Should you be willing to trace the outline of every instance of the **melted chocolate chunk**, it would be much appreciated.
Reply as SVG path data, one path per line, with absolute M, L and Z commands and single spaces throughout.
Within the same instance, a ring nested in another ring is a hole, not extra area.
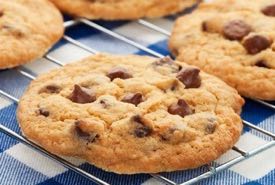
M 251 27 L 247 24 L 241 20 L 233 20 L 224 25 L 223 29 L 223 33 L 226 38 L 230 40 L 241 40 L 252 31 Z
M 55 94 L 59 93 L 61 91 L 61 87 L 60 87 L 56 85 L 55 85 L 51 84 L 53 85 L 48 85 L 43 88 L 38 92 L 41 93 Z
M 44 116 L 47 117 L 50 115 L 50 112 L 47 110 L 43 108 L 40 108 L 39 110 L 39 114 Z
M 266 7 L 262 9 L 262 13 L 268 16 L 270 16 L 275 17 L 275 4 L 267 6 Z
M 247 38 L 243 43 L 243 45 L 249 54 L 256 54 L 270 47 L 272 43 L 269 39 L 263 36 L 259 35 L 254 35 L 254 36 Z
M 258 67 L 269 68 L 266 64 L 264 60 L 261 60 L 259 61 L 254 65 Z
M 0 16 L 1 18 L 4 14 L 4 11 L 2 10 L 0 10 Z
M 89 133 L 83 130 L 80 125 L 81 125 L 81 121 L 76 121 L 75 124 L 75 129 L 77 136 L 84 140 L 88 141 L 89 142 L 95 142 L 96 139 L 99 138 L 99 135 L 95 133 Z
M 82 87 L 78 85 L 76 85 L 75 84 L 74 89 L 72 93 L 69 97 L 69 99 L 73 102 L 82 104 L 91 103 L 95 101 L 96 101 L 96 97 L 95 92 L 91 89 L 87 89 L 89 88 Z
M 147 125 L 146 124 L 143 119 L 140 115 L 135 115 L 137 116 L 133 116 L 132 119 L 133 122 L 137 123 L 137 124 L 134 130 L 134 135 L 139 138 L 143 138 L 149 136 L 153 132 L 152 128 Z
M 120 67 L 115 67 L 113 68 L 109 71 L 107 75 L 111 80 L 112 81 L 117 78 L 124 79 L 128 79 L 133 77 L 127 70 L 127 69 Z
M 121 101 L 127 103 L 134 104 L 136 106 L 142 102 L 143 102 L 143 95 L 140 93 L 129 93 L 131 94 L 127 94 Z
M 177 75 L 178 80 L 179 80 L 184 84 L 186 88 L 199 88 L 201 85 L 201 81 L 200 74 L 199 76 L 200 70 L 198 68 L 188 67 L 187 68 L 183 68 Z
M 174 115 L 178 115 L 182 117 L 184 117 L 188 115 L 193 114 L 193 111 L 185 101 L 186 100 L 181 99 L 179 100 L 178 101 L 178 102 L 173 104 L 168 107 L 168 111 L 169 113 Z

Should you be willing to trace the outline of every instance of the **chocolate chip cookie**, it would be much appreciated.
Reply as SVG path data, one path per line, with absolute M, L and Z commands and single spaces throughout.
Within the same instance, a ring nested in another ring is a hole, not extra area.
M 248 1 L 226 0 L 229 4 L 222 1 L 216 1 L 212 4 L 202 4 L 196 11 L 189 15 L 179 18 L 176 23 L 169 44 L 172 52 L 177 56 L 177 59 L 183 62 L 198 66 L 205 71 L 218 76 L 230 85 L 238 90 L 243 96 L 266 100 L 275 100 L 275 18 L 274 14 L 275 8 L 275 2 L 269 0 L 257 1 L 250 1 L 244 9 L 245 5 Z
M 18 111 L 18 119 L 24 135 L 38 143 L 48 150 L 57 154 L 82 158 L 95 165 L 105 170 L 123 174 L 144 173 L 151 173 L 186 169 L 198 167 L 214 160 L 233 146 L 241 134 L 242 124 L 239 114 L 244 101 L 235 90 L 217 78 L 207 74 L 192 66 L 176 62 L 169 58 L 160 59 L 143 56 L 119 56 L 104 54 L 98 54 L 43 75 L 34 80 L 20 101 Z
M 63 34 L 63 21 L 60 12 L 49 2 L 45 0 L 0 0 L 0 65 L 0 69 L 11 68 L 34 60 L 42 56 L 54 43 L 60 39 Z
M 136 19 L 144 17 L 159 17 L 167 15 L 176 13 L 197 3 L 202 0 L 175 0 L 171 1 L 163 0 L 50 0 L 55 4 L 64 12 L 78 17 L 83 17 L 91 19 L 120 20 L 127 20 Z

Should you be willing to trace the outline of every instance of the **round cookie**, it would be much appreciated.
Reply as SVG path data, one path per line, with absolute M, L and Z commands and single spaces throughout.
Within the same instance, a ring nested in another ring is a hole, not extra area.
M 231 148 L 238 139 L 242 130 L 242 122 L 239 116 L 244 101 L 235 90 L 217 78 L 207 74 L 194 67 L 181 63 L 175 62 L 169 58 L 159 59 L 150 57 L 130 55 L 126 56 L 119 56 L 104 54 L 98 54 L 43 75 L 33 81 L 20 101 L 18 109 L 18 119 L 22 130 L 25 135 L 50 151 L 57 154 L 82 158 L 95 165 L 105 170 L 124 174 L 165 172 L 193 168 L 209 163 Z
M 118 20 L 130 20 L 145 17 L 153 18 L 154 17 L 160 17 L 176 13 L 195 4 L 201 0 L 175 0 L 171 1 L 163 0 L 98 0 L 94 1 L 86 0 L 50 0 L 54 3 L 64 12 L 74 16 L 87 18 L 92 19 Z
M 45 0 L 0 0 L 0 65 L 0 69 L 11 68 L 31 61 L 41 57 L 52 45 L 60 39 L 63 34 L 64 29 L 62 16 L 59 11 L 55 8 L 53 4 Z
M 213 3 L 208 10 L 205 5 L 189 15 L 179 18 L 176 22 L 169 44 L 171 51 L 176 55 L 178 60 L 187 63 L 198 66 L 205 71 L 219 77 L 238 90 L 241 95 L 248 97 L 266 100 L 275 100 L 275 17 L 266 15 L 259 11 L 234 10 L 226 11 L 221 11 L 220 6 L 215 7 Z

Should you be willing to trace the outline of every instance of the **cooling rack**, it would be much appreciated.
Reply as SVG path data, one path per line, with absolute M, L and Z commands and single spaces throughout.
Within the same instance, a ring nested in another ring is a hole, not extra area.
M 149 174 L 155 179 L 169 185 L 187 185 L 197 183 L 204 179 L 208 178 L 233 166 L 241 162 L 274 146 L 275 146 L 275 133 L 270 132 L 251 123 L 249 121 L 243 120 L 243 123 L 245 127 L 249 128 L 261 133 L 270 138 L 268 142 L 252 150 L 248 151 L 245 150 L 236 146 L 233 147 L 232 150 L 238 153 L 238 156 L 217 166 L 218 165 L 211 164 L 207 165 L 207 171 L 199 175 L 184 182 L 178 183 L 173 181 L 162 175 L 158 174 Z M 98 184 L 103 185 L 109 185 L 109 183 L 84 170 L 68 161 L 62 158 L 47 151 L 30 140 L 6 127 L 0 123 L 0 132 L 1 132 L 30 147 L 40 153 L 46 156 L 67 168 Z M 150 55 L 161 58 L 164 57 L 161 53 L 156 52 L 156 51 L 137 42 L 123 35 L 113 31 L 106 26 L 97 23 L 86 19 L 78 19 L 74 20 L 65 21 L 64 25 L 67 30 L 74 27 L 78 25 L 87 25 L 90 29 L 94 29 L 130 45 Z M 146 20 L 141 19 L 136 21 L 139 25 L 147 28 L 159 33 L 167 37 L 170 37 L 170 32 L 160 26 L 156 24 Z M 97 50 L 65 34 L 62 39 L 66 42 L 71 44 L 92 54 L 99 52 Z M 31 80 L 35 79 L 35 75 L 31 74 L 29 71 L 22 68 L 16 68 L 17 72 L 21 75 Z M 54 57 L 48 52 L 43 58 L 59 66 L 63 66 L 65 64 Z M 13 95 L 5 91 L 0 87 L 0 95 L 1 95 L 9 99 L 15 103 L 18 103 L 19 99 Z M 251 100 L 261 104 L 269 108 L 273 111 L 275 110 L 275 105 L 271 103 L 259 100 Z

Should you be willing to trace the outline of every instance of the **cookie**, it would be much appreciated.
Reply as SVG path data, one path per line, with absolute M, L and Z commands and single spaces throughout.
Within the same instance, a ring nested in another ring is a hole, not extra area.
M 263 5 L 258 5 L 258 9 L 252 8 L 244 10 L 241 8 L 236 8 L 236 10 L 230 8 L 231 4 L 220 4 L 216 7 L 217 2 L 213 4 L 204 4 L 197 10 L 191 14 L 180 18 L 176 22 L 169 44 L 171 51 L 176 55 L 178 60 L 190 64 L 195 65 L 205 71 L 221 78 L 230 85 L 238 90 L 240 94 L 247 97 L 265 100 L 275 100 L 275 17 L 267 14 L 273 14 L 271 8 L 268 13 L 263 13 L 263 7 L 274 6 L 271 4 L 260 1 Z M 231 1 L 233 7 L 239 7 L 247 1 Z M 222 10 L 221 6 L 228 7 Z M 255 7 L 255 3 L 254 5 L 250 7 Z
M 213 0 L 215 1 L 210 1 L 210 3 L 205 3 L 201 4 L 200 9 L 207 9 L 209 10 L 211 8 L 216 11 L 223 12 L 240 10 L 243 11 L 250 11 L 261 12 L 269 16 L 275 16 L 275 4 L 274 0 Z
M 102 169 L 122 174 L 151 173 L 180 170 L 198 167 L 216 159 L 222 154 L 231 148 L 238 139 L 242 130 L 242 122 L 239 116 L 244 101 L 235 90 L 217 78 L 200 71 L 198 68 L 175 62 L 169 58 L 159 59 L 150 57 L 129 55 L 125 56 L 120 56 L 104 54 L 98 54 L 43 75 L 32 82 L 20 101 L 18 111 L 18 119 L 24 135 L 33 140 L 51 152 L 62 155 L 82 158 Z
M 83 17 L 91 19 L 119 20 L 127 20 L 136 19 L 144 17 L 154 18 L 155 17 L 161 17 L 167 15 L 176 13 L 195 4 L 201 0 L 175 0 L 171 1 L 163 0 L 98 0 L 94 1 L 84 0 L 50 0 L 58 7 L 64 12 L 77 17 Z
M 41 57 L 51 46 L 61 38 L 64 30 L 62 17 L 59 11 L 49 2 L 45 0 L 0 0 L 0 65 L 0 69 L 11 68 L 31 61 Z

